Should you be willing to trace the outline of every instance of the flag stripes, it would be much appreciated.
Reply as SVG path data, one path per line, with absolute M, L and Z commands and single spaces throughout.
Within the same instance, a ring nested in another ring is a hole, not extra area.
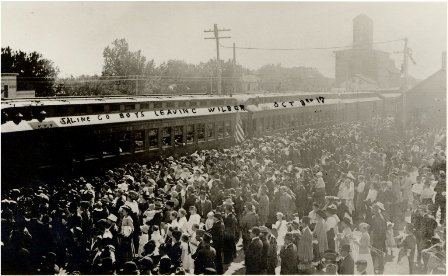
M 239 112 L 237 112 L 236 115 L 236 119 L 234 135 L 235 141 L 236 143 L 240 143 L 244 141 L 245 139 L 244 131 L 242 125 L 242 121 Z

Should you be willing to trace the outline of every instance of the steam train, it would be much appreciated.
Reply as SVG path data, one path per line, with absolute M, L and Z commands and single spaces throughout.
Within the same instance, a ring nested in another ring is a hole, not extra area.
M 401 94 L 394 91 L 377 91 L 373 92 L 343 93 L 318 93 L 296 92 L 223 95 L 146 95 L 131 97 L 118 96 L 104 97 L 83 97 L 16 99 L 6 99 L 1 101 L 2 163 L 2 181 L 9 182 L 44 171 L 51 174 L 64 174 L 77 170 L 101 167 L 110 167 L 124 162 L 149 160 L 157 156 L 176 155 L 201 149 L 223 147 L 233 144 L 237 120 L 241 120 L 242 128 L 246 138 L 262 136 L 293 128 L 298 129 L 332 124 L 343 121 L 364 120 L 379 115 L 394 115 L 400 108 Z

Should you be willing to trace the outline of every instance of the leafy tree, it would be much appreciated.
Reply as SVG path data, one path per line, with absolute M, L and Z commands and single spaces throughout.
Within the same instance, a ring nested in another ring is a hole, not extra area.
M 150 93 L 158 87 L 153 81 L 148 81 L 146 78 L 155 73 L 154 63 L 153 59 L 147 62 L 145 57 L 142 55 L 140 50 L 134 52 L 130 51 L 129 46 L 125 39 L 117 39 L 112 42 L 111 47 L 107 46 L 103 52 L 104 62 L 102 75 L 103 77 L 112 76 L 116 76 L 125 77 L 124 80 L 117 80 L 115 83 L 115 87 L 119 89 L 122 94 L 134 94 L 136 90 L 145 93 Z M 135 78 L 135 80 L 131 80 L 128 78 Z
M 9 47 L 1 48 L 1 69 L 2 73 L 18 73 L 17 88 L 19 90 L 35 90 L 37 96 L 50 96 L 54 95 L 54 91 L 53 86 L 56 78 L 60 70 L 55 66 L 53 62 L 47 59 L 43 58 L 42 54 L 35 52 L 27 53 L 20 50 L 14 51 Z
M 104 63 L 102 75 L 105 76 L 122 76 L 137 75 L 141 75 L 147 70 L 147 66 L 154 63 L 146 63 L 146 57 L 142 56 L 140 49 L 139 51 L 133 52 L 129 50 L 129 46 L 125 39 L 117 39 L 112 42 L 112 47 L 107 46 L 103 51 Z

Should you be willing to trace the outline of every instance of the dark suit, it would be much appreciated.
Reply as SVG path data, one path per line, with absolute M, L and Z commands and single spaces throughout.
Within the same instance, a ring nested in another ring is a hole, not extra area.
M 216 253 L 215 249 L 208 244 L 204 244 L 200 248 L 198 247 L 196 254 L 195 252 L 195 257 L 194 266 L 195 264 L 194 273 L 195 275 L 204 274 L 206 274 L 206 268 L 211 268 L 215 269 L 215 264 L 214 262 L 216 257 Z
M 348 256 L 343 259 L 343 260 L 341 259 L 338 263 L 338 274 L 343 275 L 353 275 L 354 273 L 354 262 L 353 258 L 349 255 Z
M 261 239 L 263 246 L 263 248 L 260 263 L 260 268 L 262 272 L 261 274 L 266 274 L 267 268 L 268 255 L 269 253 L 270 245 L 268 240 L 267 237 L 266 237 L 261 238 Z
M 267 259 L 267 263 L 266 274 L 271 275 L 275 275 L 275 269 L 277 265 L 278 260 L 277 255 L 277 242 L 276 238 L 272 234 L 268 234 L 269 250 L 268 248 Z
M 261 269 L 260 262 L 262 257 L 263 245 L 262 241 L 257 237 L 253 239 L 252 239 L 248 246 L 248 250 L 246 251 L 245 258 L 246 274 L 259 274 L 261 273 Z
M 291 243 L 283 246 L 280 252 L 281 264 L 281 269 L 280 274 L 285 275 L 293 275 L 298 274 L 298 259 L 297 248 L 295 244 Z
M 233 213 L 229 213 L 229 214 L 225 216 L 223 220 L 224 224 L 224 240 L 223 249 L 224 259 L 224 263 L 230 263 L 236 256 L 236 242 L 238 230 L 238 223 L 236 219 L 236 217 Z
M 246 253 L 250 240 L 251 240 L 249 231 L 252 227 L 257 226 L 258 226 L 259 220 L 258 216 L 255 212 L 250 211 L 243 216 L 240 222 L 240 227 L 242 235 L 243 243 L 243 249 L 245 253 Z
M 185 198 L 185 202 L 183 206 L 183 208 L 187 211 L 189 211 L 189 209 L 191 206 L 195 206 L 196 200 L 196 196 L 194 194 L 190 194 L 189 192 Z M 190 215 L 188 213 L 187 217 L 189 218 Z
M 210 200 L 204 200 L 206 201 L 202 204 L 200 200 L 197 200 L 195 204 L 196 209 L 197 207 L 197 212 L 201 217 L 205 219 L 210 211 L 212 211 L 212 204 Z
M 223 247 L 224 231 L 224 226 L 222 222 L 220 221 L 216 221 L 208 232 L 212 235 L 213 247 L 215 248 L 216 252 L 215 264 L 216 266 L 216 273 L 220 275 L 224 273 L 223 269 L 222 254 Z
M 169 249 L 167 254 L 170 258 L 172 260 L 172 264 L 176 267 L 180 266 L 181 262 L 182 250 L 181 246 L 181 242 L 176 242 L 176 243 L 172 245 Z

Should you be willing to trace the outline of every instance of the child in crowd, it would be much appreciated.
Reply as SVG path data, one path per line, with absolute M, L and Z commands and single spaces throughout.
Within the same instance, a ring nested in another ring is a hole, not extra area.
M 394 232 L 393 227 L 394 229 L 394 223 L 390 222 L 387 222 L 386 242 L 387 255 L 393 256 L 393 248 L 397 247 L 396 246 L 396 244 L 394 236 Z
M 164 229 L 159 229 L 159 227 L 155 225 L 153 226 L 152 227 L 151 241 L 152 240 L 155 242 L 157 247 L 164 242 L 163 237 L 165 236 L 165 232 Z

